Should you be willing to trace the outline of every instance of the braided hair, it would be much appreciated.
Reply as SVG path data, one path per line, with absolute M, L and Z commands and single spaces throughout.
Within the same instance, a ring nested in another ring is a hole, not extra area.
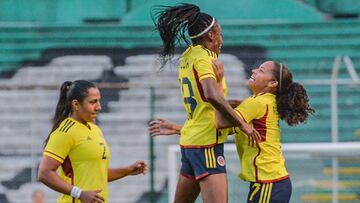
M 296 125 L 300 123 L 306 122 L 309 114 L 314 114 L 315 110 L 309 105 L 309 99 L 306 91 L 304 87 L 300 84 L 296 82 L 293 82 L 293 78 L 292 74 L 289 70 L 285 65 L 274 61 L 275 66 L 273 72 L 274 76 L 278 82 L 278 87 L 276 95 L 277 108 L 280 118 L 285 121 L 290 126 Z
M 204 34 L 212 28 L 214 24 L 215 20 L 211 15 L 201 12 L 199 7 L 193 4 L 183 3 L 176 6 L 158 6 L 153 8 L 152 13 L 152 19 L 155 25 L 156 29 L 159 33 L 163 44 L 163 49 L 160 54 L 162 67 L 173 57 L 175 51 L 175 47 L 180 44 L 182 39 L 187 45 L 191 44 L 186 36 L 186 31 L 187 31 L 193 44 L 201 43 L 203 39 Z

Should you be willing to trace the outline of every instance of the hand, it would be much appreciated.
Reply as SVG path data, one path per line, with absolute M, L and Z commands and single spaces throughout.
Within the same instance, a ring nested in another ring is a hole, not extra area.
M 166 135 L 180 134 L 180 130 L 176 129 L 180 126 L 177 126 L 176 124 L 164 119 L 163 119 L 159 118 L 161 119 L 156 119 L 150 122 L 149 125 L 148 132 L 149 132 L 151 136 Z
M 137 175 L 141 173 L 145 175 L 148 169 L 148 167 L 146 163 L 145 162 L 145 161 L 140 160 L 138 161 L 137 161 L 131 165 L 129 167 L 130 171 L 129 175 Z
M 247 135 L 249 139 L 249 143 L 247 144 L 250 146 L 254 146 L 255 143 L 260 143 L 258 142 L 262 140 L 262 139 L 260 135 L 251 125 L 247 123 L 243 123 L 242 127 L 241 128 L 242 131 Z
M 224 76 L 224 66 L 222 62 L 218 59 L 214 59 L 212 62 L 213 69 L 217 80 L 217 82 L 221 82 Z
M 84 191 L 82 191 L 79 200 L 80 198 L 81 202 L 86 203 L 103 203 L 105 201 L 104 198 L 99 195 L 99 194 L 102 190 L 98 189 L 100 190 Z

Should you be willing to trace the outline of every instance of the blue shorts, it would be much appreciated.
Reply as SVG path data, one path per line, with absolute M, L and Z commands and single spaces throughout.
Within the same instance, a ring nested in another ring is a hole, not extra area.
M 193 179 L 199 180 L 209 175 L 213 174 L 226 173 L 225 161 L 224 152 L 224 143 L 210 147 L 204 148 L 181 148 L 181 163 L 182 163 L 180 172 L 182 176 Z
M 291 183 L 290 178 L 286 178 L 286 179 L 273 183 L 250 183 L 249 192 L 247 200 L 247 203 L 289 203 L 292 191 L 292 187 Z

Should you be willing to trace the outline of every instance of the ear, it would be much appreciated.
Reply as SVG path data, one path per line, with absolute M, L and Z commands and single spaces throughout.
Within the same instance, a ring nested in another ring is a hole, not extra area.
M 211 41 L 213 41 L 215 36 L 214 32 L 211 30 L 208 32 L 208 36 Z
M 71 104 L 72 110 L 76 111 L 80 110 L 79 109 L 80 102 L 79 104 L 78 100 L 75 99 L 71 101 Z
M 268 87 L 275 88 L 278 86 L 278 81 L 272 80 L 273 81 L 269 81 L 267 84 Z

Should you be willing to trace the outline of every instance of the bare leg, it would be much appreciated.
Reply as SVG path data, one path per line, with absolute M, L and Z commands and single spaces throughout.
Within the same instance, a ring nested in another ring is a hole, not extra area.
M 174 203 L 194 203 L 200 192 L 199 182 L 194 179 L 190 179 L 183 176 L 179 175 L 179 177 L 176 190 Z
M 226 173 L 222 173 L 220 174 L 216 174 L 210 175 L 199 181 L 200 185 L 203 202 L 204 203 L 227 203 L 228 201 L 228 194 L 227 178 Z

